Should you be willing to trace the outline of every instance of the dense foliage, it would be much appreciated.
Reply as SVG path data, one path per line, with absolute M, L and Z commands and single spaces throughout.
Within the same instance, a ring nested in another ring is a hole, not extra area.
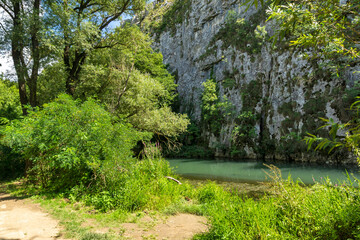
M 21 120 L 12 121 L 10 125 L 6 126 L 3 132 L 4 136 L 2 140 L 3 144 L 10 147 L 30 162 L 28 173 L 33 181 L 40 183 L 42 188 L 57 190 L 64 190 L 82 184 L 88 184 L 93 180 L 100 180 L 104 166 L 110 163 L 119 167 L 132 157 L 131 148 L 140 140 L 146 136 L 136 131 L 122 120 L 114 118 L 97 103 L 90 99 L 84 103 L 72 100 L 70 96 L 62 95 L 53 102 L 45 105 L 43 109 L 29 112 L 29 116 Z
M 304 56 L 318 61 L 327 60 L 322 63 L 323 67 L 328 70 L 332 70 L 336 74 L 350 66 L 353 66 L 359 62 L 359 49 L 358 45 L 360 38 L 358 33 L 360 29 L 359 21 L 360 19 L 360 4 L 359 0 L 340 2 L 336 0 L 323 1 L 319 0 L 303 0 L 299 1 L 294 1 L 281 5 L 273 4 L 269 11 L 270 16 L 269 19 L 275 19 L 280 26 L 273 40 L 284 40 L 289 41 L 291 45 L 301 49 L 303 52 Z
M 0 79 L 0 128 L 8 123 L 12 120 L 21 118 L 22 113 L 19 98 L 18 90 L 15 83 L 11 82 L 7 80 Z M 19 154 L 12 152 L 11 148 L 0 144 L 0 180 L 16 177 L 22 176 L 24 172 L 24 165 L 21 160 Z M 0 131 L 0 138 L 2 137 L 2 133 Z
M 82 67 L 82 71 L 79 77 L 79 83 L 73 93 L 76 98 L 80 98 L 84 100 L 90 97 L 94 97 L 101 100 L 109 111 L 116 115 L 120 115 L 133 124 L 136 128 L 167 136 L 175 136 L 187 129 L 188 119 L 183 115 L 173 113 L 169 107 L 175 96 L 175 86 L 173 76 L 169 74 L 162 62 L 162 55 L 152 50 L 150 46 L 151 42 L 150 38 L 141 32 L 137 26 L 126 25 L 125 26 L 116 28 L 115 32 L 109 36 L 110 42 L 114 42 L 115 46 L 110 49 L 98 49 L 87 56 L 88 60 Z M 39 99 L 44 103 L 52 100 L 60 93 L 65 91 L 66 73 L 61 62 L 46 67 L 39 79 Z
M 225 95 L 220 96 L 218 86 L 216 80 L 212 79 L 209 79 L 203 83 L 204 90 L 201 97 L 202 103 L 202 119 L 205 125 L 212 133 L 216 134 L 220 134 L 221 125 L 225 123 L 227 115 L 228 116 L 234 113 L 234 107 Z
M 162 55 L 151 48 L 152 40 L 136 26 L 119 21 L 126 14 L 130 16 L 143 9 L 145 1 L 141 0 L 125 1 L 42 1 L 36 0 L 27 2 L 2 0 L 0 4 L 0 8 L 5 11 L 2 28 L 4 34 L 1 43 L 2 50 L 11 48 L 17 76 L 18 89 L 11 82 L 1 81 L 0 86 L 1 95 L 0 100 L 1 140 L 0 164 L 2 169 L 17 168 L 22 172 L 25 163 L 25 172 L 30 180 L 47 190 L 64 191 L 80 185 L 99 184 L 105 175 L 105 165 L 130 162 L 134 155 L 132 149 L 136 146 L 138 153 L 145 146 L 139 140 L 149 141 L 155 134 L 165 139 L 169 137 L 176 138 L 180 133 L 185 131 L 189 122 L 186 115 L 174 113 L 170 107 L 176 95 L 176 86 L 173 76 L 169 74 L 162 62 Z M 20 118 L 20 108 L 25 117 Z M 66 91 L 71 97 L 62 95 Z M 30 55 L 24 54 L 29 50 Z M 103 185 L 110 184 L 103 181 Z M 23 62 L 28 61 L 28 66 Z
M 114 43 L 108 41 L 113 29 L 112 24 L 118 24 L 124 15 L 131 16 L 142 10 L 145 4 L 146 0 L 130 0 L 126 1 L 110 0 L 94 0 L 84 1 L 70 0 L 64 1 L 30 0 L 24 1 L 0 0 L 0 8 L 3 13 L 1 28 L 0 50 L 10 49 L 16 73 L 19 89 L 20 100 L 23 107 L 29 104 L 33 107 L 38 105 L 37 93 L 38 79 L 41 69 L 51 62 L 61 61 L 66 77 L 65 86 L 67 93 L 73 95 L 77 85 L 82 83 L 79 77 L 82 67 L 90 53 L 97 49 L 112 48 Z M 22 108 L 25 115 L 26 109 Z
M 11 82 L 8 80 L 4 80 L 0 78 L 0 125 L 7 124 L 9 120 L 10 121 L 14 119 L 16 119 L 20 117 L 22 113 L 18 95 L 18 90 L 16 87 L 15 83 Z

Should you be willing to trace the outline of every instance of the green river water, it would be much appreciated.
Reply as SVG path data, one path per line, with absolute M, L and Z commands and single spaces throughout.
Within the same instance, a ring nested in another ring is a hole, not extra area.
M 239 161 L 227 160 L 219 160 L 211 159 L 207 160 L 191 159 L 168 159 L 171 167 L 173 167 L 176 173 L 186 178 L 193 179 L 204 179 L 239 182 L 253 183 L 258 182 L 269 181 L 269 178 L 265 172 L 269 168 L 265 166 L 263 161 L 243 160 Z M 356 178 L 360 179 L 359 168 L 356 166 L 349 167 L 339 166 L 331 166 L 290 163 L 272 163 L 266 162 L 266 164 L 273 164 L 281 170 L 282 177 L 287 178 L 290 174 L 294 181 L 300 180 L 305 184 L 313 184 L 315 181 L 322 182 L 327 178 L 329 178 L 333 184 L 341 183 L 340 184 L 347 180 L 349 175 L 352 180 Z

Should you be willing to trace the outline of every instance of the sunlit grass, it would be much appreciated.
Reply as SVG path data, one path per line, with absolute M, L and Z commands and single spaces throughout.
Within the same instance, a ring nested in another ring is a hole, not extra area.
M 359 189 L 345 184 L 332 183 L 327 179 L 320 183 L 308 186 L 292 181 L 290 177 L 285 181 L 279 176 L 281 172 L 271 165 L 269 175 L 274 181 L 266 184 L 267 191 L 254 197 L 250 194 L 246 194 L 230 184 L 220 185 L 213 182 L 199 182 L 191 184 L 181 178 L 181 185 L 164 178 L 165 182 L 159 181 L 153 181 L 147 182 L 148 186 L 142 188 L 138 191 L 145 196 L 154 196 L 154 199 L 146 201 L 138 209 L 129 209 L 126 202 L 106 211 L 91 204 L 85 200 L 90 196 L 71 200 L 62 194 L 55 196 L 39 195 L 36 191 L 19 184 L 7 184 L 7 190 L 20 197 L 30 197 L 35 201 L 40 203 L 45 209 L 59 220 L 67 237 L 77 239 L 121 239 L 124 232 L 121 224 L 125 222 L 138 223 L 145 215 L 155 219 L 180 213 L 187 213 L 206 216 L 209 220 L 209 231 L 205 233 L 196 235 L 193 239 L 360 239 L 360 194 Z M 128 181 L 144 181 L 143 176 L 134 173 L 134 177 Z M 125 201 L 131 201 L 130 193 Z M 143 228 L 151 228 L 151 224 Z M 129 186 L 126 191 L 132 191 Z

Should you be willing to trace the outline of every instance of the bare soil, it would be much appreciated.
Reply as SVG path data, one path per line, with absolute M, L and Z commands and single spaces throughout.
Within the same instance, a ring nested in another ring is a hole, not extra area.
M 46 213 L 44 213 L 40 207 L 29 200 L 20 199 L 13 197 L 8 194 L 0 193 L 0 240 L 50 240 L 59 239 L 60 235 L 60 228 L 57 221 L 52 218 Z
M 181 240 L 190 239 L 196 234 L 202 233 L 208 230 L 206 223 L 206 218 L 204 217 L 188 214 L 176 214 L 178 215 L 170 216 L 164 219 L 158 219 L 147 216 L 143 217 L 138 223 L 125 223 L 122 225 L 125 231 L 123 236 L 128 239 L 140 240 L 141 239 L 148 239 L 171 240 Z

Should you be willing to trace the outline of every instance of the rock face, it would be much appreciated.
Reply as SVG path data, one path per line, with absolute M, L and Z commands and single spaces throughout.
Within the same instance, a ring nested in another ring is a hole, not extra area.
M 345 161 L 343 155 L 339 153 L 331 157 L 319 154 L 308 156 L 300 139 L 308 132 L 315 133 L 317 128 L 323 124 L 318 117 L 331 118 L 338 121 L 346 121 L 349 116 L 343 109 L 349 106 L 349 87 L 353 86 L 357 76 L 350 71 L 346 77 L 334 78 L 319 69 L 319 63 L 307 61 L 300 53 L 284 45 L 274 48 L 268 39 L 274 32 L 274 22 L 265 22 L 264 10 L 253 7 L 246 10 L 239 0 L 192 0 L 181 23 L 174 25 L 172 29 L 168 27 L 156 35 L 156 46 L 163 54 L 164 62 L 177 77 L 180 111 L 188 113 L 191 118 L 200 124 L 203 137 L 210 148 L 214 149 L 217 156 L 237 156 L 253 158 L 257 157 L 287 159 L 298 161 Z M 225 96 L 234 108 L 234 112 L 225 115 L 220 131 L 212 132 L 205 124 L 201 126 L 203 82 L 212 77 L 217 82 L 219 98 Z M 255 123 L 247 123 L 240 114 L 250 113 L 256 117 Z M 248 129 L 240 128 L 245 124 L 249 125 L 255 134 L 250 134 Z M 239 125 L 240 137 L 236 140 L 234 131 Z M 347 157 L 347 162 L 355 161 Z

